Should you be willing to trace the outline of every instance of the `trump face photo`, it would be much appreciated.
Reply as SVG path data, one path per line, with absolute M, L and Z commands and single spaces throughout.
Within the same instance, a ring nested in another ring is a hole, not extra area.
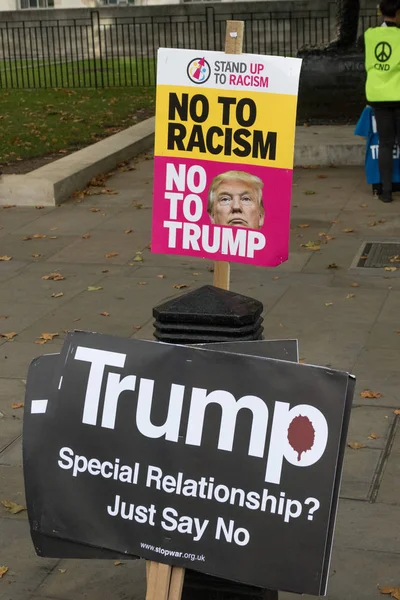
M 215 177 L 212 182 L 209 190 L 208 201 L 208 212 L 212 223 L 216 225 L 221 225 L 244 228 L 259 229 L 263 227 L 265 214 L 263 199 L 263 181 L 258 177 L 243 171 L 229 171 Z

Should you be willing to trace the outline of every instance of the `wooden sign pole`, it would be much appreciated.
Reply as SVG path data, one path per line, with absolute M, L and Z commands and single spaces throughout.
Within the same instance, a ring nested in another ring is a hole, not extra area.
M 227 21 L 225 45 L 225 53 L 230 54 L 242 54 L 243 47 L 244 27 L 244 21 Z M 214 262 L 214 270 L 213 285 L 222 289 L 229 290 L 230 286 L 230 263 L 223 261 Z
M 183 586 L 185 573 L 185 569 L 178 567 L 173 567 L 152 561 L 146 561 L 147 589 L 146 596 L 146 600 L 181 600 Z M 242 54 L 244 30 L 244 21 L 227 21 L 225 45 L 225 53 L 230 54 Z M 230 285 L 230 262 L 220 261 L 214 263 L 214 276 L 213 280 L 214 286 L 228 290 Z

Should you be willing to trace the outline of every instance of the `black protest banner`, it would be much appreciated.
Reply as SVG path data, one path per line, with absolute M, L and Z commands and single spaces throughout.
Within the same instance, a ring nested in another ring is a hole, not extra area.
M 54 376 L 55 401 L 49 402 L 45 411 L 31 416 L 43 420 L 43 435 L 35 464 L 30 465 L 29 477 L 34 483 L 35 497 L 29 502 L 41 508 L 40 523 L 30 522 L 43 535 L 176 565 L 253 585 L 303 593 L 320 594 L 325 589 L 345 437 L 345 425 L 351 400 L 347 374 L 326 369 L 275 360 L 78 332 L 68 336 Z
M 37 441 L 46 436 L 46 420 L 34 416 L 47 411 L 48 402 L 52 400 L 57 388 L 53 388 L 51 374 L 59 369 L 60 354 L 41 355 L 32 362 L 28 373 L 25 403 L 27 409 L 24 420 L 24 458 L 25 486 L 28 503 L 29 518 L 32 525 L 31 530 L 32 538 L 36 552 L 39 556 L 48 557 L 94 559 L 134 559 L 138 557 L 87 545 L 74 541 L 69 541 L 52 536 L 44 535 L 40 530 L 42 506 L 37 500 L 40 492 L 37 488 L 34 465 L 40 464 L 41 448 Z M 228 342 L 198 345 L 204 348 L 219 348 L 225 352 L 232 352 L 285 360 L 298 361 L 298 344 L 296 340 L 260 340 L 248 342 Z

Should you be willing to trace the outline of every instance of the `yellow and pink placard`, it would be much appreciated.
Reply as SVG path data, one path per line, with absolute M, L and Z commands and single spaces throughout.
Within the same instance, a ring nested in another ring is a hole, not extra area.
M 160 48 L 158 53 L 152 250 L 157 253 L 182 255 L 268 266 L 276 266 L 288 259 L 289 248 L 290 214 L 297 100 L 301 63 L 300 59 L 253 55 L 229 55 L 224 53 Z

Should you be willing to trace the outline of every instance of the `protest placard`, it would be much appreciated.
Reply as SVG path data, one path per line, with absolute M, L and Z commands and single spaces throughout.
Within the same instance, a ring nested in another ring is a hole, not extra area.
M 197 52 L 189 50 L 160 49 L 158 55 L 152 252 L 185 255 L 256 265 L 276 266 L 288 259 L 293 160 L 298 87 L 301 64 L 299 59 L 246 54 L 230 55 L 219 52 Z
M 25 408 L 24 459 L 28 511 L 32 530 L 42 536 L 187 568 L 252 585 L 301 593 L 320 594 L 325 591 L 348 420 L 354 381 L 346 373 L 284 361 L 80 332 L 69 333 L 58 361 L 48 399 L 33 396 L 29 377 Z M 40 427 L 40 441 L 31 433 Z

